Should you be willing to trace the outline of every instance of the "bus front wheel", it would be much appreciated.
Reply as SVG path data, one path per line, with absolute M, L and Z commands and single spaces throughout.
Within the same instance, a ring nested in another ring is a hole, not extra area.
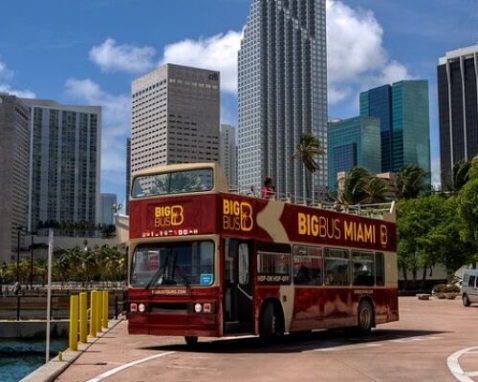
M 264 307 L 262 312 L 260 324 L 260 337 L 264 339 L 269 339 L 280 336 L 283 334 L 277 313 L 275 310 L 274 305 L 269 301 Z
M 186 336 L 185 339 L 187 345 L 189 346 L 193 346 L 197 345 L 198 341 L 198 337 L 196 336 Z
M 463 294 L 462 301 L 463 301 L 463 305 L 466 307 L 470 306 L 471 304 L 471 302 L 468 297 L 467 294 Z
M 368 300 L 363 300 L 360 304 L 358 310 L 358 325 L 357 329 L 360 334 L 366 334 L 370 333 L 373 325 L 373 308 Z

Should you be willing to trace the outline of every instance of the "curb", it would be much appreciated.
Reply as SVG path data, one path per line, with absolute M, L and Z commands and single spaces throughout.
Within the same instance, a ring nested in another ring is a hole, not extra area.
M 57 356 L 22 379 L 20 382 L 52 382 L 60 375 L 74 362 L 95 343 L 121 322 L 125 318 L 121 318 L 116 320 L 110 320 L 107 330 L 98 334 L 98 337 L 93 339 L 88 339 L 86 344 L 78 343 L 78 351 L 65 350 L 63 353 L 63 359 L 61 362 Z

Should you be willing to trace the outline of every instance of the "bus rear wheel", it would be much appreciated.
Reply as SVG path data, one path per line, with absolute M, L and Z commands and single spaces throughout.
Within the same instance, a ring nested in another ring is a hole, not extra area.
M 373 324 L 373 310 L 371 305 L 368 300 L 363 300 L 360 304 L 358 310 L 358 324 L 357 328 L 359 334 L 370 334 Z
M 268 302 L 264 307 L 261 315 L 260 326 L 260 330 L 259 334 L 262 339 L 270 339 L 280 337 L 283 333 L 281 326 L 280 319 L 272 303 Z
M 185 339 L 186 344 L 191 347 L 197 345 L 198 341 L 198 337 L 196 336 L 186 336 Z
M 471 302 L 468 297 L 466 293 L 464 295 L 463 293 L 462 301 L 464 306 L 467 307 L 471 305 Z

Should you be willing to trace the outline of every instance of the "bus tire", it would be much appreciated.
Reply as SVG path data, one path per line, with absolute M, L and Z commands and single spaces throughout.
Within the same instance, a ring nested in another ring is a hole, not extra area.
M 264 307 L 262 311 L 260 323 L 260 329 L 259 334 L 262 339 L 270 339 L 274 338 L 279 337 L 284 333 L 281 327 L 280 319 L 276 310 L 272 302 L 267 302 Z
M 192 347 L 196 345 L 197 345 L 198 341 L 198 337 L 196 336 L 185 336 L 185 341 L 188 346 Z
M 357 316 L 358 324 L 357 329 L 359 334 L 367 334 L 371 333 L 371 330 L 374 322 L 373 317 L 373 308 L 368 300 L 362 300 L 359 305 L 358 312 L 358 318 Z
M 465 292 L 462 297 L 462 301 L 464 306 L 467 307 L 471 305 L 471 300 L 470 302 L 469 298 Z

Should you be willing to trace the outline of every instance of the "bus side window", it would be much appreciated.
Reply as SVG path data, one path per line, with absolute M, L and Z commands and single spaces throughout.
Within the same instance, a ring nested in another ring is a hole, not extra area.
M 384 253 L 380 252 L 376 252 L 375 255 L 375 269 L 376 285 L 379 286 L 384 286 L 385 284 L 385 272 L 384 257 Z
M 249 248 L 247 244 L 245 243 L 241 243 L 238 248 L 238 252 L 239 260 L 238 258 L 239 268 L 239 272 L 238 276 L 239 280 L 239 284 L 244 285 L 250 284 L 249 283 Z

